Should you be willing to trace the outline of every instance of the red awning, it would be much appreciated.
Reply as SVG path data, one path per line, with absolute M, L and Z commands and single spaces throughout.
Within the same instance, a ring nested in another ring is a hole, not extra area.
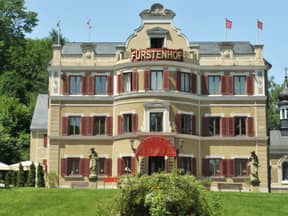
M 166 156 L 175 157 L 176 155 L 176 150 L 174 146 L 166 139 L 162 137 L 149 137 L 145 139 L 140 143 L 136 151 L 136 156 Z

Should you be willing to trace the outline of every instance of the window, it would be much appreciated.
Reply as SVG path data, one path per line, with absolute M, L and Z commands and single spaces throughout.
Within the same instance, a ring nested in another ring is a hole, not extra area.
M 208 76 L 208 93 L 211 94 L 220 94 L 220 76 Z
M 182 118 L 181 121 L 182 125 L 181 126 L 181 133 L 188 134 L 192 134 L 192 115 L 182 114 L 181 117 Z
M 164 44 L 164 38 L 160 37 L 162 38 L 150 38 L 150 47 L 153 48 L 163 48 Z
M 98 117 L 94 117 L 93 128 L 93 135 L 104 135 L 105 133 L 105 119 L 107 119 L 103 116 L 96 116 Z
M 283 181 L 287 181 L 288 179 L 288 162 L 286 161 L 282 163 L 282 179 Z
M 235 131 L 235 135 L 246 135 L 246 117 L 235 117 L 234 125 Z
M 181 72 L 181 83 L 180 90 L 186 92 L 190 92 L 191 90 L 191 75 L 189 73 L 185 73 Z
M 70 86 L 69 84 L 70 90 L 69 88 L 69 93 L 73 95 L 80 94 L 81 94 L 81 80 L 82 80 L 81 76 L 70 76 L 70 81 L 69 79 Z
M 106 92 L 107 84 L 107 76 L 95 76 L 95 94 L 97 95 L 106 94 L 107 90 Z
M 236 176 L 247 176 L 248 174 L 247 170 L 247 166 L 248 160 L 246 159 L 235 159 L 235 172 Z
M 220 167 L 221 159 L 209 159 L 209 176 L 219 176 L 221 175 L 221 171 Z
M 158 132 L 163 131 L 163 113 L 161 112 L 151 112 L 150 115 L 150 132 Z
M 215 136 L 220 135 L 220 117 L 210 117 L 209 119 L 208 134 L 210 136 Z
M 179 168 L 184 170 L 185 173 L 190 172 L 188 173 L 192 173 L 192 158 L 190 157 L 179 157 Z
M 161 90 L 163 86 L 162 81 L 163 80 L 162 77 L 162 71 L 151 71 L 151 90 Z
M 122 160 L 122 174 L 130 174 L 132 170 L 131 161 L 131 157 L 123 157 Z
M 123 114 L 123 133 L 133 132 L 132 131 L 132 115 L 130 114 Z
M 67 174 L 68 176 L 73 175 L 79 175 L 80 173 L 79 167 L 80 159 L 81 158 L 68 158 L 68 168 L 67 172 L 68 172 Z
M 104 175 L 105 173 L 105 158 L 98 158 L 98 165 L 99 163 L 98 168 L 98 174 L 100 175 Z
M 79 135 L 80 133 L 80 123 L 81 117 L 79 116 L 71 116 L 73 117 L 69 117 L 68 122 L 69 126 L 68 124 L 69 127 L 68 128 L 68 135 Z
M 246 92 L 246 77 L 244 76 L 234 76 L 234 94 L 239 95 L 244 95 Z
M 131 85 L 132 87 L 131 82 L 132 79 L 131 78 L 131 73 L 124 73 L 123 76 L 123 91 L 126 92 L 130 92 L 131 90 Z

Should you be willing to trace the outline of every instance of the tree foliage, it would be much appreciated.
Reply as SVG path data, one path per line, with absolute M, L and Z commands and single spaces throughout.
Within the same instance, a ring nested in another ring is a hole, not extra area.
M 36 183 L 36 168 L 33 162 L 30 166 L 30 168 L 28 174 L 27 182 L 27 186 L 31 187 L 35 187 Z
M 282 86 L 281 85 L 276 83 L 273 76 L 269 78 L 268 83 L 268 125 L 268 129 L 279 129 L 280 127 L 280 120 L 278 102 L 279 104 L 279 94 L 282 88 Z
M 24 187 L 25 185 L 25 175 L 23 167 L 21 163 L 20 163 L 18 172 L 17 173 L 17 187 Z

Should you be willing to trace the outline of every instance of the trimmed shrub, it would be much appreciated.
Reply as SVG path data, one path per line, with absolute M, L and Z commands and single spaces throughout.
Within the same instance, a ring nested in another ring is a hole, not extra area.
M 221 207 L 218 197 L 214 194 L 206 190 L 197 179 L 189 175 L 178 175 L 175 173 L 161 173 L 159 174 L 153 174 L 152 176 L 132 177 L 127 177 L 120 180 L 120 185 L 122 185 L 118 201 L 118 209 L 121 215 L 150 215 L 154 216 L 177 215 L 213 216 L 220 215 Z
M 45 187 L 45 182 L 44 177 L 43 166 L 42 168 L 41 164 L 38 165 L 37 180 L 37 186 L 40 187 Z
M 31 187 L 35 187 L 36 181 L 36 168 L 33 162 L 32 163 L 30 166 L 30 168 L 28 174 L 27 182 L 27 186 Z
M 17 173 L 17 187 L 24 187 L 25 183 L 25 176 L 22 164 L 20 163 L 19 167 L 19 171 Z

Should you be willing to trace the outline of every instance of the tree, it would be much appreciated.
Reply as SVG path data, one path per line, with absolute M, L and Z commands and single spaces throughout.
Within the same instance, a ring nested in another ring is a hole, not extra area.
M 40 187 L 45 187 L 45 182 L 43 168 L 41 164 L 38 165 L 37 180 L 37 186 Z
M 269 78 L 268 83 L 268 129 L 279 129 L 280 127 L 280 120 L 278 102 L 279 104 L 279 94 L 282 88 L 280 84 L 278 84 L 274 81 L 274 77 L 273 76 Z
M 24 187 L 25 183 L 25 176 L 22 164 L 20 162 L 19 169 L 17 175 L 17 187 Z
M 36 179 L 36 169 L 34 164 L 32 161 L 32 165 L 31 163 L 29 171 L 28 173 L 27 186 L 31 187 L 35 187 Z
M 0 0 L 0 30 L 1 28 L 0 35 L 0 73 L 6 70 L 14 67 L 10 63 L 11 57 L 10 55 L 12 48 L 16 49 L 21 47 L 24 41 L 25 33 L 30 33 L 37 22 L 37 15 L 35 12 L 27 11 L 23 4 L 25 4 L 24 0 Z
M 53 43 L 54 44 L 58 44 L 58 32 L 57 30 L 53 28 L 49 34 L 48 39 L 50 39 Z M 65 43 L 66 42 L 68 41 L 61 33 L 60 31 L 59 37 L 60 45 L 62 45 L 62 47 Z

